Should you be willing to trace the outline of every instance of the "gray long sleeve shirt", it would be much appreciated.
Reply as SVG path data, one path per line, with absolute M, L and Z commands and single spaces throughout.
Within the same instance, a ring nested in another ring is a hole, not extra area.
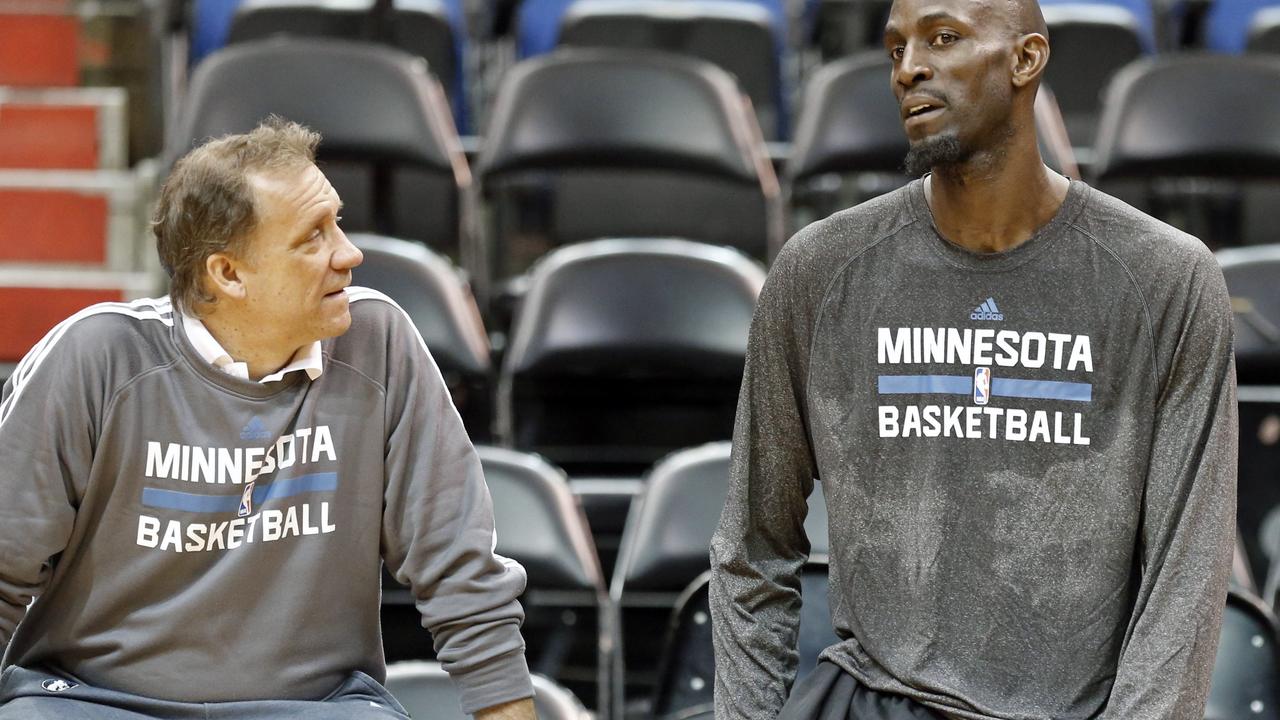
M 352 328 L 321 345 L 326 371 L 313 382 L 300 372 L 265 386 L 218 371 L 197 355 L 167 299 L 105 304 L 85 310 L 54 329 L 16 369 L 0 400 L 0 644 L 6 664 L 49 665 L 90 683 L 161 699 L 192 702 L 323 698 L 356 669 L 381 680 L 385 674 L 379 625 L 380 561 L 411 590 L 442 662 L 458 685 L 467 712 L 532 695 L 519 629 L 525 576 L 519 565 L 495 555 L 492 510 L 481 468 L 438 370 L 409 319 L 388 298 L 370 290 L 350 288 Z
M 973 254 L 938 237 L 919 180 L 900 190 L 813 224 L 783 247 L 756 308 L 737 418 L 729 497 L 712 545 L 711 604 L 717 663 L 716 718 L 774 718 L 794 676 L 799 586 L 795 576 L 809 549 L 801 525 L 813 479 L 822 482 L 830 518 L 830 606 L 840 643 L 823 654 L 870 688 L 906 695 L 951 717 L 980 719 L 1201 718 L 1215 654 L 1234 536 L 1236 429 L 1231 313 L 1221 271 L 1202 243 L 1076 181 L 1055 218 L 1022 245 L 999 254 Z

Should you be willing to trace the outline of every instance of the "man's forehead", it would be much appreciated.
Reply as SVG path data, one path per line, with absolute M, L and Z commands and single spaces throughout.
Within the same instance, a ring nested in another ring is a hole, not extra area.
M 904 31 L 915 25 L 951 19 L 962 21 L 971 24 L 1005 17 L 1010 5 L 1019 0 L 895 0 L 890 11 L 887 32 Z
M 339 202 L 336 191 L 317 167 L 313 164 L 302 168 L 287 170 L 278 170 L 250 174 L 249 180 L 260 200 L 260 204 L 270 206 L 259 209 L 265 210 L 274 209 L 281 211 L 305 214 L 319 206 L 332 202 Z

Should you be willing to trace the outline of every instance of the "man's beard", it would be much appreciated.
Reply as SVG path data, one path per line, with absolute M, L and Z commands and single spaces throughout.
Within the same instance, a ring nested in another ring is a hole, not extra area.
M 910 177 L 919 177 L 934 168 L 958 165 L 968 159 L 968 153 L 954 134 L 946 133 L 921 140 L 911 146 L 904 160 L 905 170 Z

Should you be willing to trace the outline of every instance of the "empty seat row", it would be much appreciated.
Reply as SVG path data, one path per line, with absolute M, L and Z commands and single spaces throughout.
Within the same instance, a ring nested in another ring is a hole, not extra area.
M 655 465 L 629 519 L 622 557 L 614 571 L 610 593 L 606 598 L 589 533 L 562 471 L 533 455 L 486 447 L 478 448 L 493 500 L 498 534 L 497 551 L 524 564 L 530 583 L 523 601 L 532 619 L 547 612 L 598 604 L 597 627 L 585 629 L 567 624 L 551 632 L 574 632 L 596 640 L 595 670 L 609 669 L 608 683 L 601 672 L 595 687 L 570 674 L 564 681 L 593 702 L 600 717 L 670 717 L 699 711 L 710 703 L 714 672 L 706 591 L 709 543 L 728 489 L 729 443 L 718 443 L 677 452 Z M 1251 713 L 1274 713 L 1280 680 L 1275 619 L 1265 604 L 1243 588 L 1234 587 L 1228 599 L 1207 718 L 1236 718 Z M 818 484 L 805 521 L 813 561 L 801 572 L 803 603 L 799 639 L 801 675 L 812 669 L 822 649 L 840 640 L 844 631 L 831 627 L 825 566 L 828 507 Z M 531 661 L 536 668 L 559 643 L 542 629 L 527 631 Z M 670 624 L 665 637 L 653 631 L 662 621 Z M 541 669 L 554 677 L 558 667 L 544 665 Z M 643 653 L 622 652 L 634 642 Z

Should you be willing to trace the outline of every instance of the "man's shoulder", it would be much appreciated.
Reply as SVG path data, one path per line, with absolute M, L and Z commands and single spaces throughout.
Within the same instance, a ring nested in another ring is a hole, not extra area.
M 1211 251 L 1200 239 L 1142 211 L 1120 199 L 1094 188 L 1089 188 L 1090 197 L 1083 210 L 1073 222 L 1075 227 L 1089 236 L 1124 264 L 1137 280 L 1150 279 L 1158 280 L 1170 275 L 1202 268 L 1216 268 L 1216 262 Z
M 876 197 L 812 223 L 801 229 L 784 245 L 775 262 L 775 267 L 782 265 L 826 274 L 835 271 L 847 261 L 912 224 L 918 219 L 912 209 L 909 193 L 916 192 L 919 181 L 913 181 L 905 186 Z
M 382 367 L 387 352 L 398 352 L 397 348 L 403 349 L 402 343 L 416 342 L 417 332 L 407 314 L 392 298 L 374 289 L 357 286 L 351 286 L 346 289 L 350 305 L 351 323 L 349 329 L 332 341 L 331 352 L 360 367 L 367 361 L 374 361 L 375 366 Z

